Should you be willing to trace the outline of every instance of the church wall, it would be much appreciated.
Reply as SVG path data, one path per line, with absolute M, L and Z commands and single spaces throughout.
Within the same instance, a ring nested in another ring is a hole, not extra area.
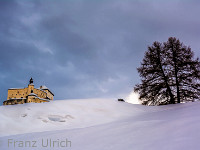
M 45 90 L 47 93 L 47 97 L 49 97 L 52 101 L 53 99 L 53 95 L 48 91 L 50 90 L 46 90 L 45 88 Z
M 35 96 L 28 96 L 27 100 L 27 104 L 28 103 L 34 102 Z
M 7 100 L 16 98 L 17 99 L 22 98 L 26 98 L 27 94 L 28 96 L 27 88 L 23 88 L 25 89 L 9 89 L 8 91 L 8 95 Z
M 33 93 L 37 94 L 37 96 L 41 98 L 46 99 L 47 95 L 48 94 L 38 89 L 34 89 L 33 92 Z
M 48 101 L 42 100 L 34 96 L 28 96 L 28 103 L 34 102 L 32 103 L 39 103 L 46 102 Z
M 51 93 L 49 92 L 47 93 L 42 91 L 38 89 L 33 88 L 28 89 L 29 88 L 26 88 L 22 89 L 9 89 L 8 91 L 8 95 L 7 100 L 12 99 L 26 98 L 31 92 L 32 89 L 33 89 L 33 93 L 37 94 L 37 96 L 44 99 L 48 96 L 49 98 L 53 99 L 53 97 Z M 30 93 L 28 92 L 29 90 L 30 92 Z
M 38 103 L 47 102 L 47 101 L 39 99 L 40 98 L 35 98 L 35 103 Z

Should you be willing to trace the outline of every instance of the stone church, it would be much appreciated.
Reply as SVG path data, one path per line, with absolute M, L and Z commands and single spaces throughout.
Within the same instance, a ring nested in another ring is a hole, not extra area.
M 31 78 L 29 82 L 28 87 L 24 88 L 12 88 L 8 89 L 8 93 L 7 100 L 3 102 L 3 105 L 13 105 L 17 104 L 32 103 L 39 103 L 52 101 L 53 99 L 54 94 L 45 86 L 40 86 L 40 88 L 35 88 L 33 83 L 33 79 Z

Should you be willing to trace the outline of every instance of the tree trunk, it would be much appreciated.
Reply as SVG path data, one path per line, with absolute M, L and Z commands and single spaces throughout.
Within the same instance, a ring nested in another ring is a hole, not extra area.
M 172 44 L 173 59 L 174 63 L 175 76 L 176 80 L 177 96 L 177 103 L 180 103 L 180 93 L 179 86 L 178 75 L 177 62 L 177 58 L 176 60 L 177 55 L 175 50 L 174 49 Z
M 160 53 L 157 49 L 158 60 L 159 62 L 159 66 L 162 72 L 163 76 L 163 78 L 165 82 L 167 89 L 168 93 L 169 91 L 170 98 L 170 102 L 168 103 L 172 104 L 176 104 L 175 103 L 174 95 L 173 95 L 170 87 L 168 83 L 168 80 L 166 76 L 162 67 L 161 61 L 160 58 Z

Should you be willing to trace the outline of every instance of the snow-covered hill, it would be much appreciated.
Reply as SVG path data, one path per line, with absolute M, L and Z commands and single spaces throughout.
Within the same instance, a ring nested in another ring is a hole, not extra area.
M 27 149 L 57 149 L 88 150 L 159 150 L 181 150 L 185 149 L 198 150 L 200 146 L 199 140 L 200 136 L 200 102 L 162 106 L 145 106 L 120 102 L 113 99 L 89 99 L 85 100 L 63 100 L 40 104 L 29 104 L 10 106 L 0 106 L 0 149 L 14 149 L 18 150 Z M 33 144 L 34 141 L 36 147 L 32 147 L 33 145 L 28 145 L 29 140 Z M 68 141 L 68 146 L 63 145 L 67 139 Z M 53 141 L 55 142 L 53 148 Z

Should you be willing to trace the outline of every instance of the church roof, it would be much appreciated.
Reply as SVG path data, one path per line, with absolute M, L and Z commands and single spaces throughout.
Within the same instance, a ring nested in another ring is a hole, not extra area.
M 27 96 L 37 96 L 37 94 L 33 93 L 31 93 Z
M 39 89 L 46 90 L 47 90 L 54 96 L 53 92 L 50 91 L 49 88 L 48 88 L 44 85 L 43 85 L 39 87 L 41 88 Z
M 10 88 L 7 90 L 12 90 L 21 89 L 25 89 L 23 88 Z
M 41 89 L 49 89 L 44 85 L 43 86 L 42 84 Z

